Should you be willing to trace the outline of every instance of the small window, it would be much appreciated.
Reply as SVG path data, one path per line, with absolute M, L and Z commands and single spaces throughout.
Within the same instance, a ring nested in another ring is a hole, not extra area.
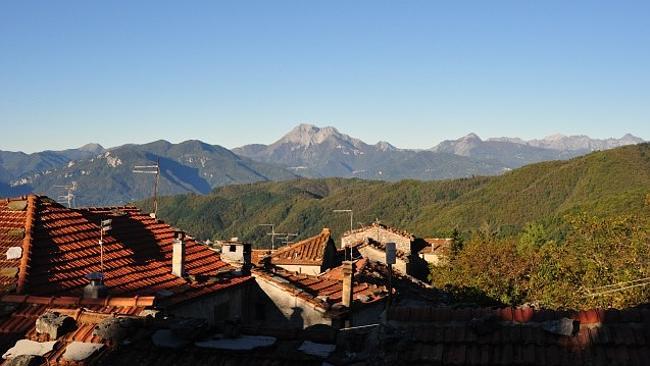
M 229 245 L 229 251 L 232 252 L 236 252 L 236 247 L 235 245 L 231 245 L 230 247 Z

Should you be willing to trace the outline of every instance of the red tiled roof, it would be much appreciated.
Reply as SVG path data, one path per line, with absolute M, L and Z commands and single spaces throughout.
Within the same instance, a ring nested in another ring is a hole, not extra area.
M 320 234 L 312 237 L 276 250 L 271 256 L 271 263 L 279 265 L 283 264 L 288 265 L 294 264 L 299 265 L 321 265 L 324 258 L 324 253 L 328 243 L 331 239 L 331 232 L 329 228 L 324 228 Z
M 421 254 L 433 254 L 442 253 L 450 248 L 452 243 L 453 239 L 449 238 L 426 238 L 422 240 L 424 240 L 428 245 L 423 248 L 423 249 L 418 252 Z
M 275 268 L 272 272 L 261 270 L 254 270 L 255 275 L 274 283 L 279 287 L 293 295 L 301 298 L 323 309 L 327 309 L 332 305 L 342 302 L 342 271 L 341 267 L 336 267 L 325 272 L 319 275 L 314 275 L 300 274 L 279 268 Z M 359 276 L 355 278 L 353 290 L 353 298 L 360 303 L 367 304 L 378 301 L 386 297 L 388 293 L 387 288 L 384 284 L 379 284 L 368 281 L 364 281 L 363 277 Z M 354 265 L 357 272 L 362 273 L 367 264 L 367 260 L 357 260 Z
M 256 266 L 261 264 L 261 260 L 266 256 L 271 254 L 271 250 L 269 249 L 252 249 L 251 254 L 251 263 Z
M 36 334 L 35 323 L 38 317 L 48 311 L 63 313 L 74 318 L 77 322 L 77 328 L 60 339 L 56 349 L 51 353 L 46 355 L 47 365 L 58 365 L 67 345 L 72 341 L 100 343 L 104 342 L 98 337 L 93 335 L 93 331 L 98 321 L 110 316 L 137 316 L 154 304 L 154 297 L 115 298 L 101 299 L 90 299 L 66 297 L 43 297 L 16 295 L 5 295 L 0 300 L 0 306 L 10 306 L 10 315 L 0 314 L 0 349 L 3 353 L 12 346 L 18 339 L 28 339 L 40 342 L 50 341 L 48 334 Z
M 350 235 L 358 233 L 363 232 L 369 229 L 378 228 L 385 230 L 403 237 L 412 241 L 415 240 L 415 236 L 411 233 L 407 231 L 396 228 L 383 224 L 379 222 L 373 222 L 372 224 L 364 226 L 360 228 L 349 231 L 349 230 L 343 233 L 343 237 Z
M 25 216 L 32 217 L 33 226 L 26 226 L 26 234 L 23 244 L 23 255 L 19 273 L 18 289 L 33 295 L 56 296 L 79 296 L 88 281 L 85 277 L 88 273 L 100 271 L 99 222 L 104 219 L 112 219 L 112 229 L 104 238 L 104 266 L 105 282 L 111 296 L 143 296 L 166 292 L 165 304 L 175 304 L 248 281 L 250 276 L 237 277 L 228 274 L 233 268 L 221 260 L 218 255 L 204 246 L 198 244 L 188 235 L 185 240 L 185 270 L 192 281 L 172 275 L 171 270 L 172 243 L 177 230 L 168 225 L 141 212 L 136 207 L 123 207 L 76 209 L 69 209 L 49 199 L 31 195 Z M 13 225 L 21 219 L 14 217 Z
M 400 350 L 399 358 L 404 362 L 414 364 L 422 363 L 472 365 L 646 365 L 650 355 L 649 339 L 650 331 L 650 309 L 567 311 L 534 310 L 530 308 L 470 309 L 426 308 L 391 308 L 388 316 L 399 329 L 404 341 L 409 347 Z M 559 332 L 555 324 L 565 317 L 572 326 L 567 333 Z M 390 354 L 392 349 L 384 349 L 382 355 Z M 413 322 L 409 324 L 394 322 Z
M 21 273 L 20 268 L 27 264 L 22 262 L 22 258 L 28 258 L 29 245 L 31 241 L 31 231 L 34 201 L 34 197 L 30 196 L 13 199 L 4 199 L 0 200 L 0 294 L 5 293 L 12 292 L 19 287 L 19 277 Z M 8 259 L 7 252 L 11 248 L 19 248 L 22 252 L 22 256 L 14 259 Z

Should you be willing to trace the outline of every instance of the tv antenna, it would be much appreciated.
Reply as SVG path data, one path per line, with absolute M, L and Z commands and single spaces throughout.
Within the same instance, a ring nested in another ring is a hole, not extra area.
M 275 233 L 278 234 L 284 235 L 284 240 L 281 242 L 286 245 L 291 244 L 292 244 L 293 241 L 289 238 L 294 238 L 298 236 L 298 234 L 296 233 Z
M 332 212 L 337 213 L 348 213 L 350 217 L 350 233 L 352 233 L 353 229 L 353 210 L 351 209 L 337 209 L 332 211 Z M 347 248 L 345 248 L 344 247 L 346 260 L 348 260 Z M 349 257 L 351 261 L 352 258 L 352 248 L 350 248 L 350 253 Z
M 271 236 L 272 248 L 272 252 L 274 249 L 274 241 L 277 234 L 275 231 L 275 224 L 265 223 L 264 224 L 260 224 L 257 226 L 271 227 L 271 232 L 267 233 L 267 236 Z
M 77 188 L 77 181 L 73 181 L 68 185 L 55 185 L 54 188 L 59 188 L 63 189 L 66 193 L 57 197 L 57 202 L 62 203 L 66 203 L 68 208 L 74 208 L 76 205 L 75 195 L 73 193 Z
M 111 223 L 112 225 L 112 219 L 106 219 L 100 221 L 100 238 L 99 242 L 100 248 L 100 273 L 104 274 L 103 256 L 103 238 L 104 234 L 107 234 L 112 228 Z
M 153 217 L 155 218 L 157 217 L 158 203 L 158 190 L 160 174 L 160 159 L 158 158 L 155 165 L 144 165 L 134 166 L 133 171 L 131 172 L 138 174 L 155 174 L 154 188 L 153 191 Z

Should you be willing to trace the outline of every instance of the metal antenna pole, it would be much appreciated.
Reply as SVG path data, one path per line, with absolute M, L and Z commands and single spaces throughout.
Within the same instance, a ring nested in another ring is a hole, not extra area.
M 272 244 L 272 252 L 274 249 L 274 241 L 276 234 L 275 229 L 275 225 L 270 223 L 266 223 L 262 224 L 257 225 L 259 226 L 271 227 L 271 233 L 268 233 L 266 234 L 271 236 Z
M 100 238 L 99 242 L 100 248 L 100 273 L 103 273 L 103 233 L 104 231 L 102 226 L 100 226 Z
M 100 221 L 100 238 L 99 242 L 100 248 L 100 271 L 103 275 L 104 272 L 103 259 L 103 234 L 111 230 L 112 219 L 106 219 Z
M 157 217 L 158 203 L 158 192 L 160 173 L 160 158 L 157 159 L 156 170 L 156 178 L 154 190 L 154 213 L 155 217 Z
M 349 213 L 350 217 L 350 233 L 352 233 L 353 229 L 353 210 L 351 209 L 336 209 L 338 210 L 333 210 L 334 213 Z M 348 252 L 347 248 L 344 248 L 345 252 L 346 260 L 348 260 Z M 349 260 L 352 260 L 352 249 L 350 248 Z
M 154 174 L 156 175 L 154 183 L 153 202 L 153 216 L 157 218 L 158 201 L 157 197 L 158 195 L 158 191 L 160 172 L 160 162 L 159 164 L 160 159 L 158 157 L 156 165 L 148 165 L 134 166 L 132 173 L 150 174 Z

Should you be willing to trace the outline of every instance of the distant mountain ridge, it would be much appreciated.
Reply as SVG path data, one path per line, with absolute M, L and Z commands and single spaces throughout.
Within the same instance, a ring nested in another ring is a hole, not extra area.
M 129 144 L 109 149 L 88 145 L 82 150 L 54 154 L 57 160 L 44 160 L 43 156 L 51 156 L 44 153 L 17 155 L 19 159 L 25 160 L 31 157 L 36 163 L 31 171 L 22 170 L 20 174 L 0 185 L 0 194 L 6 196 L 31 192 L 43 192 L 56 199 L 68 192 L 60 186 L 75 184 L 77 188 L 74 193 L 77 205 L 104 205 L 121 204 L 151 196 L 153 188 L 153 176 L 134 174 L 133 167 L 137 165 L 150 165 L 160 160 L 161 174 L 159 191 L 161 195 L 167 195 L 192 192 L 203 194 L 210 192 L 214 187 L 231 184 L 248 183 L 261 181 L 295 179 L 297 176 L 278 166 L 257 162 L 239 156 L 220 146 L 206 144 L 200 141 L 192 140 L 176 144 L 162 140 L 141 145 Z M 3 154 L 14 158 L 16 153 Z M 7 163 L 3 160 L 2 167 Z M 79 158 L 74 161 L 71 157 Z
M 588 151 L 605 150 L 628 145 L 638 144 L 644 142 L 644 140 L 629 133 L 618 139 L 614 138 L 602 139 L 593 139 L 585 135 L 576 135 L 568 136 L 560 134 L 556 134 L 548 136 L 542 139 L 535 139 L 527 141 L 517 138 L 509 138 L 505 137 L 499 138 L 489 138 L 488 141 L 496 141 L 509 142 L 543 148 L 564 151 Z
M 143 198 L 151 195 L 151 179 L 133 174 L 132 167 L 139 164 L 147 165 L 160 159 L 162 170 L 160 193 L 164 195 L 190 192 L 204 194 L 217 187 L 232 184 L 285 180 L 300 177 L 318 178 L 335 177 L 395 181 L 406 179 L 433 180 L 468 177 L 480 175 L 498 175 L 521 166 L 542 161 L 566 159 L 585 154 L 593 150 L 603 150 L 618 146 L 640 143 L 642 139 L 628 134 L 619 139 L 591 139 L 585 136 L 552 135 L 543 139 L 526 141 L 516 138 L 491 138 L 484 140 L 472 133 L 456 140 L 447 140 L 430 149 L 419 150 L 401 149 L 384 140 L 373 145 L 345 134 L 333 127 L 319 127 L 303 123 L 270 145 L 257 144 L 247 145 L 231 150 L 196 140 L 191 140 L 176 144 L 161 140 L 146 144 L 128 144 L 107 149 L 98 144 L 88 144 L 78 148 L 59 151 L 46 151 L 30 154 L 0 151 L 0 196 L 10 196 L 32 192 L 45 193 L 56 198 L 66 192 L 60 187 L 77 182 L 78 189 L 74 193 L 79 205 L 117 204 Z
M 299 174 L 311 177 L 354 177 L 370 179 L 397 180 L 408 178 L 419 179 L 433 179 L 454 178 L 480 174 L 492 175 L 533 163 L 551 160 L 566 159 L 581 155 L 594 150 L 601 150 L 643 142 L 643 139 L 628 134 L 619 139 L 596 140 L 583 136 L 571 136 L 555 135 L 539 140 L 526 141 L 516 138 L 495 138 L 483 140 L 473 132 L 456 140 L 447 140 L 428 150 L 400 149 L 384 141 L 372 145 L 342 133 L 333 127 L 319 127 L 308 124 L 300 124 L 271 145 L 253 144 L 234 149 L 235 153 L 258 161 L 271 162 L 285 166 Z M 457 169 L 455 174 L 449 173 L 449 169 Z

